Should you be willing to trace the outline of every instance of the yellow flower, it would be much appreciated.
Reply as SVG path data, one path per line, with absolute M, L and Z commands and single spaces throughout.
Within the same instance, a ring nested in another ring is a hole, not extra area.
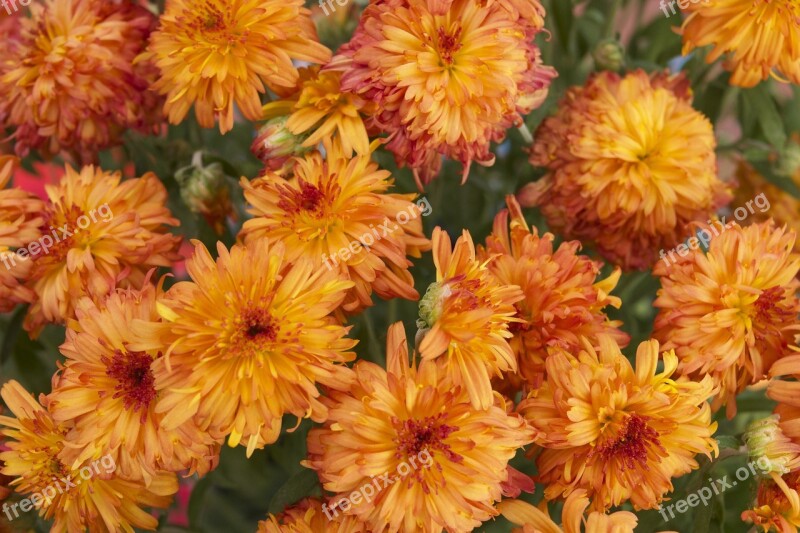
M 164 109 L 173 124 L 180 123 L 194 104 L 196 118 L 202 127 L 213 127 L 216 119 L 223 134 L 233 127 L 235 103 L 247 119 L 261 120 L 261 94 L 268 88 L 279 91 L 295 87 L 298 80 L 298 69 L 292 64 L 292 59 L 323 63 L 330 59 L 330 51 L 318 42 L 315 29 L 302 0 L 168 0 L 158 28 L 151 37 L 148 51 L 143 57 L 153 61 L 162 74 L 153 86 L 168 97 Z
M 152 267 L 167 266 L 180 257 L 175 253 L 181 239 L 168 233 L 167 226 L 179 224 L 166 207 L 167 190 L 155 175 L 149 172 L 140 178 L 122 181 L 120 172 L 107 172 L 91 166 L 84 167 L 78 172 L 67 165 L 65 174 L 58 186 L 47 186 L 48 204 L 45 209 L 45 220 L 42 226 L 40 245 L 31 257 L 32 269 L 29 284 L 38 298 L 31 307 L 25 322 L 26 329 L 35 334 L 48 322 L 62 323 L 74 315 L 75 302 L 84 296 L 102 300 L 117 286 L 139 288 L 143 286 L 146 274 Z
M 317 383 L 336 389 L 348 387 L 353 378 L 352 371 L 343 365 L 355 357 L 350 350 L 357 342 L 344 337 L 348 330 L 330 315 L 341 303 L 352 283 L 341 278 L 339 272 L 314 267 L 311 262 L 287 263 L 285 248 L 280 244 L 269 246 L 261 239 L 245 247 L 236 245 L 229 251 L 220 242 L 217 247 L 219 257 L 215 262 L 203 244 L 196 240 L 194 255 L 186 264 L 192 281 L 178 283 L 169 290 L 159 309 L 168 322 L 161 330 L 153 330 L 149 342 L 164 349 L 166 372 L 156 386 L 161 391 L 155 413 L 165 414 L 160 425 L 171 431 L 193 418 L 202 430 L 218 439 L 230 434 L 228 445 L 246 444 L 248 455 L 279 438 L 283 414 L 320 421 L 327 419 L 327 409 L 320 401 Z
M 536 441 L 544 449 L 537 458 L 538 480 L 546 485 L 545 497 L 549 500 L 568 495 L 578 489 L 586 489 L 593 510 L 603 511 L 630 500 L 636 510 L 657 508 L 665 495 L 672 490 L 672 479 L 699 467 L 694 455 L 718 453 L 716 441 L 712 437 L 717 425 L 711 422 L 711 411 L 706 399 L 715 391 L 710 376 L 700 380 L 672 379 L 679 361 L 672 351 L 662 353 L 664 369 L 658 373 L 659 347 L 657 341 L 647 341 L 638 346 L 634 368 L 611 337 L 600 336 L 598 351 L 587 340 L 577 356 L 555 347 L 546 360 L 547 378 L 541 388 L 533 391 L 517 408 L 540 433 Z
M 158 396 L 162 392 L 159 388 L 167 373 L 162 355 L 159 351 L 143 349 L 143 341 L 136 329 L 158 327 L 157 304 L 164 297 L 160 289 L 148 283 L 141 291 L 118 289 L 100 306 L 87 298 L 78 302 L 77 319 L 68 321 L 66 340 L 60 349 L 68 360 L 53 382 L 53 392 L 48 396 L 51 414 L 57 422 L 73 424 L 63 455 L 70 463 L 78 464 L 107 455 L 113 457 L 120 475 L 131 480 L 143 480 L 149 485 L 159 470 L 197 472 L 202 476 L 217 465 L 218 445 L 207 433 L 201 431 L 190 421 L 172 430 L 161 429 L 160 424 L 165 415 L 155 411 Z
M 118 143 L 122 134 L 128 127 L 146 131 L 161 121 L 160 98 L 147 90 L 154 73 L 154 67 L 145 61 L 134 64 L 134 59 L 142 52 L 156 19 L 145 7 L 133 2 L 112 3 L 93 0 L 43 0 L 30 5 L 30 17 L 15 17 L 22 28 L 19 38 L 9 40 L 0 63 L 0 127 L 14 128 L 15 151 L 24 157 L 32 147 L 50 156 L 64 150 L 76 155 L 85 162 L 95 162 L 99 150 Z
M 448 233 L 436 227 L 432 240 L 438 281 L 430 285 L 420 304 L 418 325 L 422 339 L 418 344 L 422 360 L 436 361 L 455 383 L 465 389 L 475 409 L 488 409 L 494 401 L 490 380 L 493 375 L 518 370 L 515 355 L 508 342 L 512 335 L 509 329 L 517 312 L 513 304 L 521 300 L 523 295 L 518 286 L 502 284 L 490 272 L 485 261 L 478 261 L 470 234 L 465 230 L 453 248 Z
M 607 306 L 619 308 L 621 300 L 609 294 L 617 284 L 621 272 L 617 269 L 607 278 L 597 281 L 602 264 L 579 254 L 580 245 L 579 241 L 564 242 L 554 252 L 554 235 L 547 233 L 540 237 L 535 227 L 528 227 L 517 201 L 512 195 L 506 198 L 508 208 L 495 216 L 493 232 L 487 239 L 486 248 L 478 247 L 478 260 L 488 261 L 489 270 L 501 285 L 519 285 L 524 294 L 524 299 L 516 304 L 517 317 L 523 321 L 511 323 L 508 328 L 514 334 L 510 344 L 516 356 L 519 376 L 527 387 L 538 387 L 544 375 L 548 347 L 556 346 L 570 352 L 580 349 L 580 336 L 595 339 L 601 334 L 611 335 L 622 348 L 629 342 L 629 336 L 618 329 L 622 322 L 609 320 L 602 310 Z
M 571 493 L 566 499 L 562 512 L 563 526 L 560 526 L 550 518 L 546 512 L 526 502 L 519 500 L 507 500 L 498 504 L 498 511 L 512 523 L 523 527 L 513 529 L 512 533 L 581 533 L 582 529 L 581 524 L 585 525 L 584 533 L 633 533 L 638 521 L 635 514 L 625 511 L 620 511 L 607 515 L 601 512 L 593 511 L 584 516 L 585 511 L 589 504 L 589 499 L 586 495 L 586 491 L 579 489 Z
M 257 533 L 366 533 L 365 526 L 357 521 L 355 517 L 342 515 L 333 518 L 330 510 L 323 510 L 323 502 L 313 498 L 307 498 L 286 509 L 277 516 L 271 515 L 264 521 L 259 522 Z
M 245 197 L 252 206 L 250 212 L 255 217 L 246 222 L 240 235 L 247 243 L 260 240 L 285 244 L 288 262 L 309 262 L 314 269 L 341 270 L 355 284 L 342 305 L 346 312 L 355 313 L 372 304 L 372 291 L 387 299 L 397 297 L 413 300 L 419 299 L 409 267 L 411 263 L 406 256 L 421 257 L 421 252 L 431 248 L 422 231 L 422 215 L 429 214 L 413 202 L 415 194 L 387 194 L 393 183 L 389 172 L 382 170 L 366 155 L 347 158 L 335 142 L 327 145 L 327 156 L 315 152 L 294 160 L 293 175 L 285 178 L 276 173 L 267 171 L 264 177 L 250 182 L 242 180 Z
M 539 205 L 549 225 L 569 239 L 593 242 L 602 255 L 624 269 L 647 269 L 655 262 L 660 249 L 671 249 L 687 237 L 685 224 L 698 220 L 703 221 L 728 198 L 727 187 L 717 178 L 714 134 L 711 122 L 691 107 L 691 94 L 685 77 L 660 74 L 649 76 L 640 69 L 623 77 L 607 71 L 594 75 L 585 86 L 569 89 L 556 115 L 545 120 L 537 131 L 530 162 L 547 170 L 545 178 L 526 186 L 519 195 L 522 205 Z
M 759 484 L 755 506 L 751 509 L 744 511 L 741 515 L 742 521 L 751 522 L 762 532 L 776 531 L 780 533 L 797 533 L 800 526 L 800 497 L 797 492 L 800 487 L 800 470 L 780 476 L 774 473 L 769 477 L 762 479 Z
M 660 340 L 666 349 L 674 349 L 680 360 L 679 373 L 695 378 L 710 375 L 721 390 L 711 406 L 715 409 L 727 404 L 727 414 L 730 419 L 736 412 L 735 396 L 747 386 L 766 378 L 772 364 L 789 353 L 789 345 L 793 343 L 796 317 L 800 311 L 800 301 L 796 295 L 800 282 L 796 279 L 800 266 L 800 254 L 794 253 L 795 235 L 768 221 L 743 228 L 731 221 L 718 232 L 719 221 L 704 232 L 720 234 L 711 239 L 708 254 L 695 248 L 672 265 L 660 260 L 653 273 L 661 277 L 661 286 L 654 304 L 659 310 L 655 323 L 654 337 Z
M 794 83 L 800 84 L 800 48 L 797 35 L 800 30 L 800 5 L 794 0 L 707 0 L 702 2 L 687 3 L 685 10 L 688 14 L 682 26 L 683 54 L 687 54 L 697 47 L 715 45 L 706 58 L 707 63 L 712 63 L 722 56 L 726 56 L 725 68 L 733 73 L 729 83 L 744 87 L 752 87 L 771 76 L 782 81 L 784 77 Z
M 498 394 L 493 397 L 495 403 L 484 410 L 474 410 L 466 390 L 455 383 L 433 363 L 423 361 L 418 368 L 412 363 L 410 367 L 405 334 L 401 322 L 390 327 L 387 337 L 387 371 L 370 362 L 360 361 L 355 366 L 356 382 L 348 392 L 331 391 L 329 420 L 323 428 L 312 429 L 308 438 L 309 459 L 305 464 L 317 471 L 325 489 L 336 494 L 323 510 L 335 518 L 344 514 L 357 516 L 371 532 L 437 533 L 443 531 L 470 531 L 498 512 L 491 505 L 501 498 L 502 490 L 510 477 L 508 462 L 519 448 L 531 442 L 534 433 L 519 416 L 507 413 L 508 407 Z M 367 493 L 371 501 L 362 499 Z
M 46 408 L 41 406 L 17 381 L 9 381 L 0 391 L 0 395 L 15 417 L 0 416 L 0 433 L 7 437 L 8 451 L 0 452 L 0 458 L 5 464 L 1 473 L 15 478 L 11 485 L 21 494 L 32 494 L 30 500 L 43 518 L 54 521 L 51 531 L 55 533 L 90 531 L 123 531 L 133 533 L 135 527 L 154 531 L 159 523 L 155 517 L 142 510 L 140 506 L 168 507 L 179 485 L 173 473 L 159 473 L 146 489 L 142 483 L 121 479 L 114 471 L 115 463 L 107 458 L 82 463 L 71 467 L 62 461 L 61 455 L 68 443 L 69 425 L 56 422 Z M 18 511 L 12 507 L 9 512 L 15 515 Z
M 377 111 L 368 121 L 368 126 L 389 134 L 388 148 L 394 152 L 398 163 L 412 168 L 420 188 L 438 174 L 442 155 L 462 162 L 465 181 L 472 161 L 486 166 L 494 163 L 489 143 L 502 141 L 508 128 L 522 124 L 522 117 L 542 102 L 555 72 L 552 68 L 543 66 L 538 47 L 531 41 L 543 28 L 544 10 L 538 0 L 527 2 L 513 0 L 484 2 L 465 0 L 430 1 L 426 0 L 390 0 L 371 3 L 365 10 L 352 40 L 341 49 L 329 68 L 343 71 L 342 89 L 376 104 Z

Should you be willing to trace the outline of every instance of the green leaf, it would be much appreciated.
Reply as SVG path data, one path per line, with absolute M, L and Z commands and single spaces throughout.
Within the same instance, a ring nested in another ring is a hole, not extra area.
M 269 512 L 273 514 L 280 513 L 284 508 L 297 502 L 310 494 L 321 485 L 317 473 L 313 470 L 305 469 L 288 480 L 272 497 L 269 504 Z

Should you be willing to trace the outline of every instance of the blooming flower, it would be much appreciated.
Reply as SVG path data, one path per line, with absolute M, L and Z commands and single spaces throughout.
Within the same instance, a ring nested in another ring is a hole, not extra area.
M 288 262 L 310 262 L 315 269 L 342 270 L 354 284 L 342 307 L 347 313 L 355 313 L 371 305 L 373 289 L 382 298 L 400 297 L 411 300 L 419 299 L 409 268 L 411 263 L 406 256 L 421 257 L 421 252 L 430 248 L 430 243 L 423 233 L 419 207 L 412 202 L 416 195 L 386 193 L 393 184 L 389 171 L 380 170 L 368 155 L 347 158 L 336 143 L 328 143 L 325 158 L 317 151 L 295 160 L 292 176 L 285 177 L 268 170 L 263 177 L 253 181 L 242 180 L 245 198 L 252 206 L 250 212 L 255 217 L 246 222 L 240 235 L 246 242 L 261 240 L 284 243 Z
M 736 413 L 735 396 L 748 385 L 764 379 L 775 361 L 788 354 L 797 328 L 793 323 L 800 309 L 800 301 L 796 295 L 800 282 L 796 278 L 800 265 L 800 254 L 794 253 L 795 235 L 768 221 L 743 228 L 734 223 L 710 241 L 708 254 L 696 248 L 670 266 L 660 261 L 653 272 L 660 277 L 662 286 L 654 303 L 659 310 L 655 323 L 654 337 L 660 340 L 666 349 L 674 349 L 680 360 L 679 372 L 694 378 L 711 375 L 720 390 L 712 405 L 715 410 L 726 404 L 729 419 Z
M 343 71 L 341 88 L 377 105 L 378 111 L 368 121 L 368 126 L 389 134 L 388 148 L 394 152 L 398 163 L 412 167 L 420 187 L 438 174 L 442 155 L 460 161 L 464 166 L 463 177 L 465 181 L 472 160 L 484 165 L 492 165 L 495 157 L 490 151 L 490 142 L 502 140 L 508 127 L 522 125 L 522 117 L 543 102 L 555 70 L 543 66 L 538 48 L 532 42 L 536 34 L 543 29 L 544 10 L 539 2 L 497 1 L 478 3 L 465 0 L 390 0 L 371 3 L 365 10 L 352 40 L 344 46 L 328 68 Z
M 24 494 L 39 493 L 38 502 L 34 504 L 42 517 L 54 521 L 51 531 L 57 533 L 87 531 L 122 531 L 133 533 L 133 527 L 155 530 L 159 522 L 155 517 L 142 510 L 140 506 L 167 507 L 178 488 L 176 476 L 170 473 L 159 473 L 146 489 L 142 483 L 122 479 L 106 466 L 106 461 L 88 461 L 72 467 L 62 461 L 61 454 L 67 445 L 68 424 L 60 424 L 53 419 L 46 406 L 42 407 L 17 381 L 9 381 L 0 391 L 2 398 L 15 417 L 0 416 L 0 432 L 8 438 L 8 451 L 0 452 L 0 458 L 5 464 L 2 473 L 15 478 L 12 484 L 17 492 Z
M 763 532 L 774 531 L 781 533 L 796 533 L 800 527 L 800 496 L 798 496 L 798 488 L 800 488 L 800 470 L 780 476 L 776 475 L 762 479 L 759 484 L 755 506 L 751 509 L 744 511 L 741 515 L 742 521 L 751 522 Z
M 154 67 L 146 61 L 133 61 L 141 53 L 155 22 L 155 17 L 144 7 L 134 2 L 101 2 L 93 0 L 45 0 L 30 4 L 30 17 L 16 17 L 22 29 L 18 38 L 9 40 L 0 64 L 0 127 L 12 128 L 16 152 L 24 157 L 32 147 L 50 156 L 64 150 L 73 153 L 86 162 L 94 162 L 98 151 L 118 142 L 122 133 L 130 127 L 146 132 L 161 121 L 159 97 L 146 90 L 154 75 Z
M 278 515 L 270 515 L 266 520 L 259 522 L 257 533 L 367 533 L 364 525 L 358 522 L 355 517 L 338 514 L 335 518 L 330 513 L 326 516 L 322 501 L 312 498 L 307 498 L 286 509 Z
M 299 74 L 291 59 L 323 63 L 330 59 L 330 51 L 318 42 L 310 14 L 301 0 L 168 0 L 157 31 L 151 37 L 148 51 L 144 56 L 156 64 L 161 74 L 153 87 L 168 97 L 164 109 L 173 124 L 181 123 L 193 104 L 198 122 L 202 127 L 211 128 L 218 119 L 220 131 L 224 134 L 233 127 L 234 103 L 249 120 L 259 120 L 261 116 L 260 93 L 264 93 L 267 87 L 276 91 L 285 91 L 296 86 Z
M 711 2 L 694 2 L 681 6 L 688 14 L 682 26 L 683 54 L 687 54 L 697 47 L 715 45 L 705 59 L 708 64 L 723 56 L 727 59 L 724 63 L 726 69 L 732 72 L 730 84 L 746 87 L 752 87 L 771 76 L 780 80 L 785 78 L 794 83 L 800 83 L 800 49 L 797 42 L 797 35 L 800 30 L 800 5 L 791 0 L 762 1 L 746 0 L 715 0 Z
M 665 495 L 672 490 L 672 479 L 699 467 L 694 455 L 718 453 L 717 443 L 712 437 L 717 423 L 711 421 L 711 411 L 706 399 L 715 391 L 711 376 L 697 381 L 672 377 L 678 367 L 678 359 L 672 351 L 662 352 L 664 371 L 658 372 L 659 344 L 651 340 L 638 345 L 635 369 L 610 336 L 600 336 L 598 351 L 586 340 L 582 351 L 575 355 L 554 347 L 546 361 L 547 378 L 540 389 L 531 392 L 518 406 L 519 412 L 540 432 L 535 442 L 544 448 L 537 458 L 538 480 L 546 485 L 545 496 L 548 501 L 584 488 L 592 502 L 591 509 L 601 511 L 630 500 L 636 510 L 657 508 Z
M 581 347 L 580 336 L 595 339 L 601 334 L 610 334 L 621 347 L 627 346 L 630 337 L 617 328 L 622 322 L 609 320 L 602 310 L 607 306 L 620 307 L 621 301 L 609 294 L 616 285 L 620 275 L 619 268 L 604 280 L 596 281 L 602 264 L 578 254 L 580 243 L 576 241 L 564 242 L 554 251 L 554 235 L 547 233 L 540 237 L 535 227 L 529 227 L 514 196 L 507 196 L 508 210 L 503 210 L 495 217 L 493 232 L 487 239 L 486 248 L 478 247 L 477 256 L 480 262 L 488 261 L 489 270 L 501 285 L 518 285 L 524 293 L 524 299 L 516 303 L 517 317 L 523 321 L 511 323 L 509 328 L 514 335 L 509 342 L 516 356 L 519 375 L 529 387 L 537 387 L 543 377 L 548 347 L 557 346 L 569 352 L 575 352 Z
M 167 226 L 178 224 L 166 207 L 167 191 L 155 175 L 148 173 L 137 179 L 122 180 L 119 172 L 109 172 L 90 166 L 77 171 L 67 166 L 65 175 L 58 186 L 46 186 L 49 200 L 41 230 L 42 243 L 47 236 L 50 244 L 46 249 L 42 246 L 31 256 L 32 268 L 28 285 L 35 291 L 37 299 L 31 307 L 25 322 L 26 329 L 36 334 L 46 322 L 62 323 L 73 315 L 76 301 L 85 295 L 98 300 L 105 297 L 117 286 L 141 288 L 148 270 L 158 266 L 168 266 L 180 256 L 175 253 L 181 238 L 167 233 Z
M 320 422 L 327 418 L 327 408 L 320 402 L 317 382 L 332 388 L 346 388 L 352 380 L 352 372 L 343 364 L 355 358 L 350 350 L 357 342 L 344 337 L 348 330 L 330 315 L 341 303 L 352 283 L 341 278 L 339 271 L 316 268 L 308 261 L 289 264 L 282 244 L 269 245 L 259 239 L 246 247 L 236 245 L 229 251 L 219 242 L 217 249 L 219 256 L 215 262 L 203 244 L 196 240 L 194 255 L 186 264 L 192 281 L 178 283 L 169 290 L 158 310 L 167 321 L 163 328 L 151 330 L 149 342 L 163 348 L 167 373 L 155 386 L 161 391 L 155 413 L 165 414 L 160 426 L 172 431 L 193 418 L 202 430 L 219 439 L 229 434 L 228 445 L 246 444 L 248 456 L 256 449 L 275 441 L 280 433 L 282 417 L 286 413 Z
M 545 120 L 538 130 L 530 161 L 548 170 L 544 178 L 526 186 L 519 195 L 522 205 L 539 205 L 549 225 L 569 239 L 593 242 L 604 257 L 626 269 L 646 269 L 655 262 L 658 250 L 674 248 L 686 235 L 685 225 L 691 221 L 704 220 L 729 197 L 726 187 L 716 176 L 715 141 L 712 124 L 692 107 L 688 82 L 683 76 L 649 75 L 638 69 L 624 77 L 605 71 L 594 75 L 585 86 L 570 89 L 560 105 L 556 115 Z
M 338 494 L 330 500 L 334 502 L 368 485 L 374 486 L 374 478 L 384 477 L 369 505 L 331 505 L 331 512 L 355 515 L 373 532 L 413 532 L 470 531 L 498 512 L 491 505 L 499 499 L 510 476 L 507 464 L 518 448 L 531 442 L 533 432 L 518 415 L 509 414 L 500 394 L 493 397 L 495 403 L 484 410 L 474 409 L 466 390 L 453 382 L 437 365 L 423 361 L 418 368 L 412 363 L 410 367 L 408 350 L 402 324 L 397 323 L 390 327 L 387 337 L 387 370 L 364 360 L 355 365 L 356 381 L 348 392 L 332 391 L 327 401 L 330 405 L 329 419 L 324 427 L 312 429 L 308 438 L 309 459 L 305 464 L 317 471 L 325 489 Z M 395 473 L 403 478 L 390 480 Z

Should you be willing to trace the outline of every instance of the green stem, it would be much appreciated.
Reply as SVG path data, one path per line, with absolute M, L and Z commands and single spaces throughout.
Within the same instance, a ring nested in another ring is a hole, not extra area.
M 609 11 L 608 16 L 606 20 L 606 25 L 603 32 L 604 38 L 612 38 L 615 36 L 614 34 L 616 18 L 617 13 L 622 4 L 622 0 L 612 0 L 612 4 Z

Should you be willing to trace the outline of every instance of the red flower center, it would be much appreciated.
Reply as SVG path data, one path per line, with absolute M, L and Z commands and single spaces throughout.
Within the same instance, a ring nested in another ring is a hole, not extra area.
M 617 438 L 599 446 L 590 455 L 600 455 L 603 461 L 608 461 L 614 458 L 619 459 L 625 468 L 634 469 L 637 465 L 646 467 L 648 450 L 651 445 L 663 450 L 658 438 L 659 433 L 647 425 L 647 417 L 634 414 L 628 416 L 621 432 Z
M 124 398 L 123 402 L 125 409 L 131 409 L 135 412 L 142 408 L 142 422 L 146 417 L 146 411 L 152 401 L 156 398 L 155 379 L 151 369 L 153 358 L 145 352 L 124 352 L 116 350 L 112 359 L 105 357 L 101 358 L 106 367 L 106 374 L 117 381 L 113 398 Z

